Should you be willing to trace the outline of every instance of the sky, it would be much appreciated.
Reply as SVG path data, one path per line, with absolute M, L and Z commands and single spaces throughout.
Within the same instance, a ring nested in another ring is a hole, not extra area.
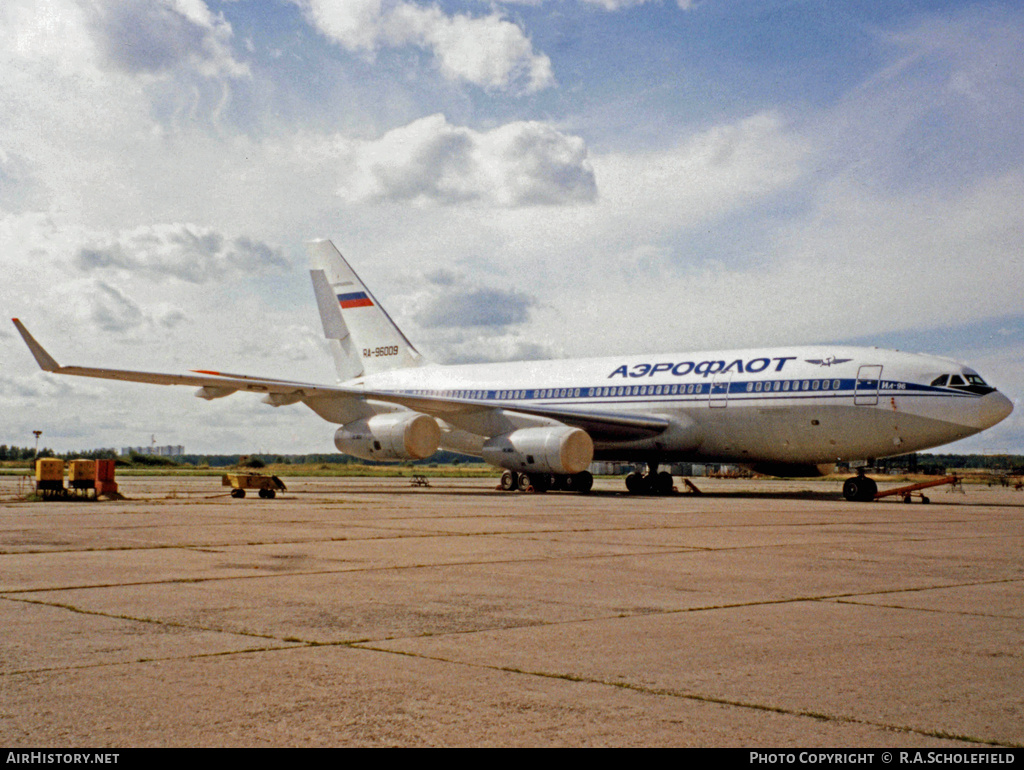
M 1024 61 L 1024 5 L 1008 2 L 850 2 L 750 0 L 5 0 L 0 7 L 0 302 L 8 318 L 19 317 L 60 363 L 169 372 L 210 369 L 329 383 L 336 379 L 311 292 L 304 241 L 331 237 L 421 352 L 439 364 L 824 343 L 852 343 L 939 354 L 969 363 L 1018 405 L 1009 420 L 949 450 L 1024 453 Z M 333 427 L 301 405 L 274 408 L 245 393 L 206 403 L 190 390 L 44 375 L 8 321 L 0 327 L 0 444 L 48 446 L 58 451 L 150 444 L 181 445 L 192 453 L 305 453 L 333 451 Z

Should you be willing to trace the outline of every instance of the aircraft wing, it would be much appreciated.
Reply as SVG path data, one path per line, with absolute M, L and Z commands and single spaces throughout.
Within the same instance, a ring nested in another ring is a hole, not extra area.
M 12 320 L 41 368 L 52 373 L 162 385 L 192 385 L 200 388 L 196 395 L 208 399 L 220 398 L 239 391 L 266 394 L 268 404 L 283 405 L 314 397 L 358 398 L 395 404 L 442 419 L 457 422 L 460 417 L 495 409 L 549 418 L 586 431 L 594 440 L 623 441 L 642 439 L 661 434 L 669 425 L 669 421 L 662 417 L 619 412 L 590 411 L 568 407 L 543 405 L 529 406 L 517 402 L 485 401 L 405 394 L 400 392 L 315 384 L 206 370 L 195 370 L 190 374 L 173 374 L 75 366 L 61 366 L 35 339 L 18 319 Z
M 338 388 L 354 395 L 360 395 L 372 400 L 397 404 L 444 420 L 457 421 L 460 416 L 493 409 L 548 418 L 585 430 L 594 440 L 609 441 L 623 441 L 647 438 L 660 434 L 668 428 L 670 423 L 666 418 L 656 416 L 622 412 L 591 411 L 561 406 L 527 406 L 519 402 L 483 401 L 432 396 L 408 395 L 399 392 Z
M 168 385 L 192 385 L 210 389 L 209 394 L 228 395 L 232 392 L 242 391 L 288 395 L 301 391 L 303 395 L 315 395 L 338 390 L 329 386 L 264 378 L 222 374 L 215 372 L 198 370 L 193 374 L 173 374 L 75 366 L 61 366 L 35 339 L 18 319 L 12 320 L 42 370 L 54 373 L 142 383 Z

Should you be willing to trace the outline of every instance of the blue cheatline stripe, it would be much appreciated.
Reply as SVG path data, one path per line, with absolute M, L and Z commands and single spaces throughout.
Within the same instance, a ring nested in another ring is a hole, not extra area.
M 492 401 L 542 400 L 547 401 L 588 400 L 599 399 L 601 403 L 614 403 L 625 400 L 656 399 L 689 402 L 707 402 L 709 396 L 735 396 L 741 400 L 818 399 L 859 394 L 882 398 L 899 395 L 972 397 L 976 395 L 940 387 L 884 380 L 859 380 L 853 378 L 745 381 L 726 383 L 707 382 L 665 385 L 624 385 L 570 388 L 495 389 L 426 389 L 397 391 L 405 394 Z M 769 386 L 759 391 L 756 387 L 758 383 Z M 659 386 L 662 392 L 655 392 Z

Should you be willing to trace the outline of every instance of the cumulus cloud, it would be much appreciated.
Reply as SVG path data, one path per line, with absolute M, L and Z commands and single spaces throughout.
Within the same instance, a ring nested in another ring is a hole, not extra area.
M 287 268 L 287 263 L 278 249 L 243 236 L 228 238 L 216 231 L 187 224 L 162 224 L 136 228 L 80 248 L 74 258 L 75 265 L 84 271 L 103 270 L 121 270 L 157 278 L 168 277 L 197 284 L 232 275 L 243 275 L 251 272 Z
M 533 295 L 515 290 L 482 285 L 478 277 L 459 270 L 444 268 L 426 274 L 403 299 L 400 305 L 403 310 L 401 322 L 430 360 L 445 364 L 554 358 L 557 352 L 550 345 L 528 339 L 523 330 L 530 325 L 539 302 Z
M 107 0 L 87 7 L 97 45 L 106 61 L 112 66 L 132 74 L 161 74 L 184 69 L 192 70 L 206 77 L 240 77 L 248 74 L 248 68 L 233 57 L 231 49 L 232 28 L 222 15 L 212 13 L 202 0 Z
M 39 204 L 43 197 L 41 188 L 37 181 L 31 164 L 19 154 L 6 152 L 0 145 L 0 211 L 17 212 Z
M 533 296 L 518 291 L 481 286 L 464 274 L 447 269 L 439 269 L 425 276 L 426 283 L 418 285 L 418 291 L 406 304 L 412 308 L 411 317 L 421 328 L 445 330 L 472 329 L 475 333 L 484 329 L 490 334 L 500 334 L 508 327 L 523 324 L 529 320 L 531 310 L 538 304 Z
M 582 0 L 586 3 L 599 6 L 607 11 L 616 11 L 644 4 L 651 0 Z M 693 0 L 677 0 L 678 7 L 683 10 L 690 10 L 693 6 Z
M 442 75 L 451 80 L 461 80 L 489 89 L 508 89 L 521 82 L 526 92 L 535 92 L 554 85 L 550 58 L 534 51 L 532 44 L 521 28 L 496 12 L 482 18 L 460 14 L 448 15 L 436 6 L 425 7 L 405 0 L 296 0 L 304 9 L 309 19 L 323 34 L 351 51 L 374 52 L 380 48 L 414 46 L 431 52 Z
M 74 336 L 82 335 L 84 329 L 93 329 L 105 333 L 123 334 L 139 331 L 150 332 L 171 329 L 186 320 L 186 315 L 182 310 L 167 302 L 151 302 L 145 299 L 140 303 L 131 295 L 140 288 L 128 281 L 123 283 L 93 277 L 72 279 L 52 289 L 52 295 L 60 311 L 62 324 L 70 324 Z
M 617 11 L 631 8 L 651 2 L 663 2 L 663 0 L 579 0 L 585 4 L 597 6 L 606 11 Z M 546 0 L 501 0 L 506 4 L 530 5 L 534 6 L 543 4 Z M 676 0 L 676 3 L 681 10 L 691 10 L 694 6 L 694 0 Z
M 4 405 L 16 407 L 21 406 L 24 400 L 51 399 L 66 397 L 72 392 L 72 378 L 60 378 L 44 374 L 38 369 L 29 374 L 18 378 L 0 373 L 0 405 Z M 8 414 L 17 414 L 16 409 L 12 409 Z
M 554 346 L 522 339 L 521 335 L 508 333 L 503 335 L 483 337 L 462 332 L 445 335 L 441 338 L 432 340 L 429 347 L 424 346 L 424 350 L 431 359 L 443 364 L 494 363 L 512 361 L 528 361 L 552 359 L 562 357 L 562 351 Z
M 525 322 L 529 317 L 529 311 L 536 305 L 536 300 L 531 296 L 517 292 L 490 288 L 479 288 L 434 297 L 416 314 L 416 319 L 424 328 L 467 327 L 504 327 Z
M 90 318 L 101 330 L 109 332 L 121 332 L 130 330 L 144 323 L 145 316 L 140 307 L 119 289 L 103 281 L 93 281 L 88 287 L 83 287 L 83 297 L 88 304 Z
M 443 115 L 433 115 L 389 132 L 377 140 L 349 144 L 350 170 L 338 193 L 349 202 L 400 201 L 451 203 L 466 201 L 479 201 L 505 207 L 593 201 L 596 196 L 596 184 L 584 141 L 580 138 L 562 133 L 546 124 L 532 121 L 511 123 L 486 132 L 450 125 Z

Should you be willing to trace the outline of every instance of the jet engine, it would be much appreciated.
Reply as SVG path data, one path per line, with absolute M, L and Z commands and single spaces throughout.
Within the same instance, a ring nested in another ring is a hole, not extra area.
M 441 432 L 438 423 L 428 415 L 412 412 L 393 412 L 362 419 L 346 424 L 335 432 L 334 443 L 340 452 L 363 459 L 381 461 L 417 460 L 426 458 L 435 453 L 439 446 Z
M 484 444 L 481 454 L 484 460 L 494 465 L 518 472 L 535 473 L 574 474 L 585 470 L 591 463 L 594 451 L 593 443 L 589 435 L 581 429 L 564 426 L 551 426 L 519 429 L 490 439 Z

